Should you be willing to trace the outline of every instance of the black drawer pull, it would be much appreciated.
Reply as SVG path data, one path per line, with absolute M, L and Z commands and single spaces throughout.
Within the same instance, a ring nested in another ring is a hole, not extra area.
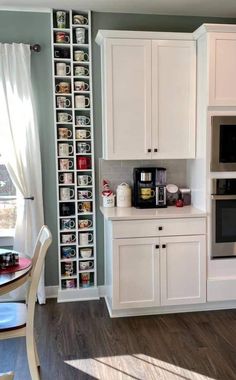
M 162 247 L 163 249 L 166 248 L 166 244 L 163 244 Z
M 149 154 L 151 151 L 150 147 L 147 151 L 148 151 Z
M 155 248 L 158 249 L 159 249 L 159 245 L 155 245 Z
M 163 228 L 164 227 L 160 226 L 158 228 L 159 231 L 163 230 Z
M 156 148 L 155 147 L 154 152 L 158 152 L 158 149 Z

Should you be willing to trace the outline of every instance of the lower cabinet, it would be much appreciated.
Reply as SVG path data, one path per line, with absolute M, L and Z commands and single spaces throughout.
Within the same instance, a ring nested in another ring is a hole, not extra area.
M 127 309 L 174 305 L 181 305 L 206 302 L 206 244 L 205 235 L 201 235 L 141 237 L 129 238 L 111 238 L 112 258 L 110 266 L 112 273 L 110 287 L 112 309 Z

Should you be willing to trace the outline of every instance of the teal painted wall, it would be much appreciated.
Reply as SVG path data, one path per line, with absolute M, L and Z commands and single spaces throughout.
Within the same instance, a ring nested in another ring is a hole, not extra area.
M 50 14 L 44 13 L 14 12 L 0 11 L 0 42 L 12 42 L 39 43 L 42 47 L 42 51 L 38 54 L 32 54 L 32 79 L 35 92 L 38 116 L 42 158 L 43 178 L 43 185 L 45 216 L 45 220 L 52 232 L 54 239 L 46 260 L 46 285 L 58 285 L 58 269 L 57 250 L 56 191 L 55 154 L 53 116 L 53 102 L 52 91 L 50 33 Z M 92 17 L 93 55 L 94 116 L 95 134 L 95 151 L 97 188 L 98 186 L 98 159 L 102 153 L 102 138 L 101 101 L 100 50 L 94 41 L 98 29 L 143 30 L 158 31 L 191 32 L 204 22 L 217 23 L 236 23 L 236 19 L 227 19 L 195 17 L 145 15 L 103 13 L 98 13 L 94 12 Z M 97 211 L 98 266 L 98 283 L 103 284 L 104 279 L 103 238 L 103 219 L 98 209 Z

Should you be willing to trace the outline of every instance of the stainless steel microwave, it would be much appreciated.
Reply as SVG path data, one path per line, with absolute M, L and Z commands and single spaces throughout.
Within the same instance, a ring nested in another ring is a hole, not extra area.
M 236 116 L 213 116 L 211 126 L 211 171 L 236 171 Z

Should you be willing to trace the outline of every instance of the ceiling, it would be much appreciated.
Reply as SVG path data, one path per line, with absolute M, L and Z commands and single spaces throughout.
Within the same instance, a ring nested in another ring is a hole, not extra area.
M 196 16 L 229 17 L 236 18 L 236 0 L 0 0 L 0 9 L 11 9 L 18 10 L 24 8 L 24 10 L 40 9 L 43 11 L 49 8 L 62 9 L 76 9 L 85 10 L 89 9 L 93 11 L 104 12 L 135 13 L 175 15 Z

